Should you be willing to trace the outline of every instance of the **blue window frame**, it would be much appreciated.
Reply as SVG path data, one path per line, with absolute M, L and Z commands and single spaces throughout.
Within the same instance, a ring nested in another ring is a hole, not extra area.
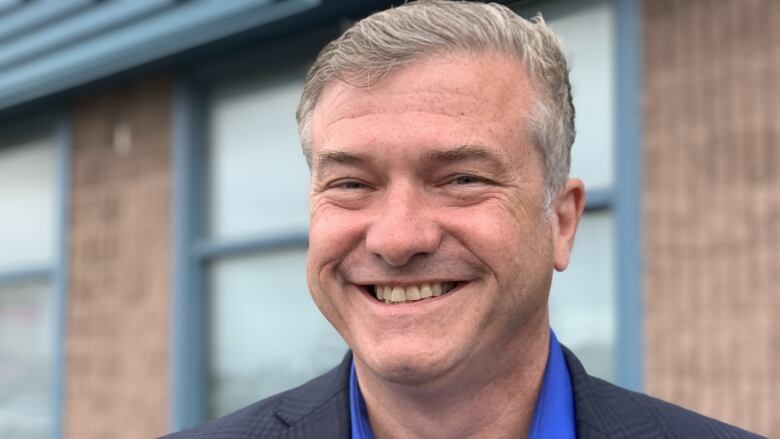
M 616 253 L 618 257 L 616 278 L 618 295 L 618 330 L 617 345 L 619 356 L 617 375 L 617 383 L 634 390 L 641 391 L 643 387 L 644 372 L 643 359 L 642 258 L 642 237 L 641 204 L 642 200 L 641 123 L 640 95 L 641 91 L 641 0 L 613 0 L 616 41 L 615 48 L 616 94 L 615 134 L 617 147 L 615 157 L 616 177 L 619 184 L 614 196 L 617 225 Z
M 258 379 L 220 380 L 217 371 L 228 367 L 236 376 L 252 373 L 244 364 L 258 364 L 257 355 L 245 355 L 241 361 L 227 361 L 243 347 L 230 342 L 237 338 L 236 331 L 245 330 L 244 342 L 255 333 L 267 332 L 274 326 L 288 327 L 279 334 L 254 341 L 258 353 L 268 352 L 267 357 L 294 358 L 294 354 L 280 352 L 294 345 L 273 342 L 282 335 L 308 330 L 309 336 L 289 335 L 305 341 L 313 334 L 326 334 L 317 344 L 308 346 L 309 356 L 313 351 L 335 365 L 347 349 L 315 309 L 306 291 L 303 265 L 308 241 L 308 174 L 297 139 L 294 111 L 306 66 L 325 42 L 336 35 L 339 29 L 324 28 L 265 45 L 241 56 L 212 64 L 218 67 L 199 69 L 179 82 L 176 93 L 174 115 L 176 137 L 174 141 L 175 185 L 174 227 L 175 241 L 173 380 L 172 429 L 191 426 L 252 401 L 322 372 L 324 365 L 290 364 L 287 370 L 276 371 L 287 378 L 257 385 Z M 309 329 L 291 326 L 279 317 L 293 308 L 306 314 L 300 321 L 313 322 Z M 268 297 L 271 291 L 295 291 L 294 303 L 283 304 Z M 247 110 L 259 118 L 256 123 L 242 120 L 241 112 Z M 260 300 L 269 300 L 273 307 L 264 307 Z M 257 309 L 257 318 L 243 311 Z M 283 139 L 273 134 L 276 130 L 285 132 Z M 277 181 L 285 181 L 284 187 L 274 187 Z M 279 119 L 281 105 L 285 117 Z

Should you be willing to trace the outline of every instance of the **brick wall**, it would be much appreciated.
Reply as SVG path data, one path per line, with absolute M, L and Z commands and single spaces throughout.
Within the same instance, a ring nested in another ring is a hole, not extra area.
M 72 108 L 73 145 L 71 190 L 70 269 L 68 312 L 65 434 L 68 439 L 149 438 L 165 433 L 168 425 L 168 353 L 170 250 L 170 208 L 171 174 L 170 168 L 171 82 L 162 78 L 156 78 L 129 85 L 120 85 L 79 98 Z
M 710 0 L 644 0 L 643 92 L 645 185 L 644 206 L 645 233 L 646 387 L 649 393 L 771 437 L 780 437 L 780 202 L 780 114 L 780 3 L 775 0 L 714 1 Z

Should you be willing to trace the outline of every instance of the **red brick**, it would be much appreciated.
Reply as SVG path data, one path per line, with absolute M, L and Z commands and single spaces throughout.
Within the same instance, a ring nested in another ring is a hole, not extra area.
M 81 97 L 72 108 L 73 138 L 71 199 L 69 318 L 68 324 L 65 431 L 66 437 L 80 439 L 157 437 L 168 430 L 168 368 L 170 280 L 171 104 L 172 84 L 167 78 L 148 78 L 135 83 L 122 85 Z M 117 152 L 113 145 L 115 128 L 123 124 L 130 128 L 132 142 L 129 151 Z
M 775 83 L 780 71 L 780 4 L 771 0 L 752 0 L 737 2 L 701 0 L 643 1 L 643 102 L 645 269 L 646 386 L 649 393 L 770 437 L 780 436 L 780 419 L 773 410 L 780 406 L 780 324 L 775 316 L 780 315 L 780 301 L 777 289 L 780 266 L 780 155 L 777 149 L 780 126 L 776 105 L 779 97 Z

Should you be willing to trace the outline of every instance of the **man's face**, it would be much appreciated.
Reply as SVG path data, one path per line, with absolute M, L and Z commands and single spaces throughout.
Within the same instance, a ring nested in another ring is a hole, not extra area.
M 500 55 L 481 56 L 465 55 L 427 57 L 387 76 L 371 87 L 352 87 L 334 81 L 326 87 L 314 112 L 312 123 L 312 167 L 310 244 L 307 277 L 315 303 L 353 349 L 356 360 L 373 373 L 395 382 L 423 382 L 497 357 L 547 330 L 546 302 L 554 266 L 567 264 L 556 251 L 560 239 L 555 215 L 548 215 L 543 206 L 544 182 L 540 156 L 531 141 L 528 122 L 532 101 L 532 85 L 519 62 Z

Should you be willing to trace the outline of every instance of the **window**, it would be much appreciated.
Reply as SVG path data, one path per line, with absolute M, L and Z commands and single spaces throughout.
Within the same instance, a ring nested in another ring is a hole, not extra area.
M 273 68 L 267 66 L 222 79 L 208 87 L 205 97 L 207 135 L 204 194 L 207 220 L 203 228 L 202 247 L 207 323 L 207 360 L 206 417 L 213 418 L 226 414 L 263 397 L 303 383 L 337 365 L 348 349 L 341 338 L 315 307 L 308 293 L 305 272 L 307 244 L 309 175 L 298 141 L 295 113 L 307 65 L 302 64 Z
M 55 385 L 53 381 L 56 325 L 54 283 L 56 212 L 56 153 L 53 123 L 39 121 L 26 123 L 22 126 L 4 125 L 0 139 L 0 252 L 0 436 L 27 439 L 50 437 L 54 427 Z

